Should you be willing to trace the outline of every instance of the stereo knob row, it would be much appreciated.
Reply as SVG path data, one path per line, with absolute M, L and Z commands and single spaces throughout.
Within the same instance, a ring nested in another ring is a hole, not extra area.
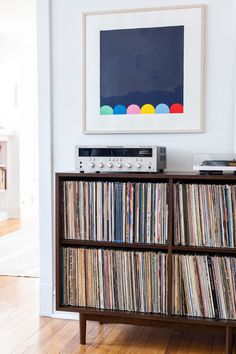
M 94 162 L 90 162 L 89 165 L 92 169 L 93 168 L 95 167 L 95 163 Z M 132 164 L 130 163 L 126 163 L 125 166 L 126 167 L 130 169 L 132 166 Z M 104 167 L 104 163 L 100 162 L 98 165 L 99 168 L 103 168 Z M 113 163 L 109 162 L 108 164 L 107 162 L 107 167 L 111 168 L 113 167 Z M 137 168 L 141 168 L 141 164 L 140 163 L 136 163 L 134 166 Z M 120 168 L 122 167 L 122 163 L 117 163 L 117 167 Z
M 134 166 L 137 168 L 141 168 L 141 164 L 140 163 L 136 163 Z M 126 165 L 124 165 L 128 168 L 131 168 L 132 167 L 131 163 L 126 163 Z

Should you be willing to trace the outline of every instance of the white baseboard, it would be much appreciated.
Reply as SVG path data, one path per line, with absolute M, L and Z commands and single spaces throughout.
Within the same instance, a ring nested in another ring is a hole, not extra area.
M 79 320 L 79 313 L 66 312 L 60 311 L 55 311 L 52 315 L 51 317 L 54 318 L 58 319 L 75 320 Z
M 5 212 L 0 212 L 0 220 L 4 220 L 8 218 L 7 213 Z
M 12 210 L 8 209 L 7 212 L 8 219 L 9 218 L 19 218 L 21 217 L 21 213 L 20 209 Z

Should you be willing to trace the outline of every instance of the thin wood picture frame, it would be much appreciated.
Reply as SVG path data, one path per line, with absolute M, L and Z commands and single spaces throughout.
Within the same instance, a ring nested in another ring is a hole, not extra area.
M 204 78 L 204 21 L 205 5 L 184 6 L 152 8 L 83 13 L 83 88 L 82 129 L 84 134 L 179 133 L 201 133 L 204 129 L 203 118 Z

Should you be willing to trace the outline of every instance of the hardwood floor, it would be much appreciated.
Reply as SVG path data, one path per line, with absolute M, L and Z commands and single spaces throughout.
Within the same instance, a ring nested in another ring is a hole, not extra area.
M 6 354 L 10 353 L 15 354 L 27 353 L 28 354 L 67 354 L 84 353 L 88 354 L 116 353 L 125 354 L 129 353 L 142 354 L 224 354 L 224 335 L 221 333 L 215 333 L 200 331 L 194 331 L 190 328 L 186 331 L 175 329 L 139 327 L 116 324 L 99 324 L 95 322 L 88 322 L 87 329 L 87 345 L 83 346 L 79 345 L 79 325 L 78 321 L 74 321 L 54 319 L 38 316 L 38 288 L 39 282 L 36 278 L 8 277 L 2 276 L 0 279 L 0 354 Z M 235 348 L 233 353 L 236 354 Z
M 12 218 L 1 220 L 0 221 L 0 236 L 3 236 L 9 233 L 25 228 L 34 227 L 36 221 L 34 217 L 29 217 L 31 218 L 16 219 L 18 218 Z
M 7 234 L 18 230 L 22 227 L 22 223 L 21 219 L 6 219 L 1 221 L 0 222 L 0 236 L 6 235 Z

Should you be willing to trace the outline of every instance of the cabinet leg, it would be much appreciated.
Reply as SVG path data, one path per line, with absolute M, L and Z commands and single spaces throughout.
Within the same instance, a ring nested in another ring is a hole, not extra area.
M 86 315 L 84 313 L 80 313 L 80 344 L 82 345 L 86 344 Z
M 233 332 L 232 327 L 228 327 L 227 325 L 226 330 L 226 354 L 232 354 L 233 338 Z

